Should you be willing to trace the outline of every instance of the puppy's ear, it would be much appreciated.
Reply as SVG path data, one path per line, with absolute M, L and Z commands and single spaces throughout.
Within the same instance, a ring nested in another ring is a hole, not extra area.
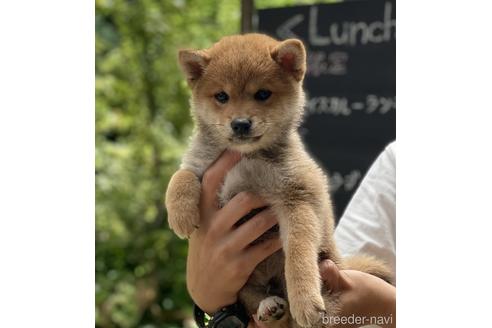
M 306 52 L 303 44 L 300 40 L 294 39 L 289 39 L 282 42 L 275 47 L 271 51 L 271 56 L 283 69 L 292 74 L 292 75 L 297 81 L 301 81 L 303 79 L 306 69 Z
M 180 65 L 187 78 L 189 84 L 192 85 L 202 76 L 204 71 L 210 60 L 209 55 L 203 50 L 180 50 L 178 56 Z

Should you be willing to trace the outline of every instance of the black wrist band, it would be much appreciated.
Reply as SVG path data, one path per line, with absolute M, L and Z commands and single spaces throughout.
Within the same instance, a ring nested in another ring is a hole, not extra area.
M 205 312 L 199 308 L 195 303 L 194 305 L 194 314 L 195 320 L 197 324 L 200 328 L 246 328 L 249 322 L 249 316 L 246 311 L 243 305 L 238 302 L 237 303 L 224 307 L 215 313 L 213 315 L 210 321 L 206 325 L 205 320 Z
M 194 318 L 199 328 L 204 328 L 206 327 L 205 322 L 205 312 L 194 303 L 193 309 L 194 313 Z

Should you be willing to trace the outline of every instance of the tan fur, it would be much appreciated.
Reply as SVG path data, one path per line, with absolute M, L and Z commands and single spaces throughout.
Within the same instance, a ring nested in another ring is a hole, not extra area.
M 172 178 L 167 191 L 166 204 L 171 227 L 181 236 L 188 235 L 197 223 L 197 208 L 199 200 L 199 180 L 208 166 L 227 148 L 242 152 L 242 159 L 226 176 L 219 197 L 222 206 L 239 192 L 246 191 L 260 195 L 270 204 L 278 219 L 283 248 L 259 264 L 240 293 L 239 297 L 251 315 L 256 312 L 261 301 L 271 294 L 288 299 L 289 307 L 285 312 L 285 317 L 264 323 L 269 327 L 315 327 L 320 325 L 320 311 L 333 316 L 338 312 L 337 295 L 323 295 L 317 260 L 327 258 L 344 267 L 333 240 L 334 222 L 327 177 L 321 169 L 306 152 L 297 131 L 302 117 L 304 102 L 302 83 L 306 68 L 306 56 L 304 47 L 299 40 L 277 41 L 267 36 L 258 34 L 225 37 L 207 50 L 181 50 L 178 58 L 192 90 L 191 106 L 196 128 L 190 147 L 183 159 L 180 171 Z M 247 118 L 251 120 L 251 138 L 244 140 L 236 138 L 231 128 L 231 121 L 237 118 Z M 273 94 L 265 101 L 257 101 L 253 95 L 260 89 L 270 90 Z M 228 103 L 222 104 L 213 97 L 222 90 L 229 95 Z M 363 268 L 372 269 L 370 260 L 358 263 Z M 196 178 L 189 176 L 192 171 Z
M 380 278 L 391 284 L 394 284 L 394 275 L 389 268 L 386 263 L 372 256 L 364 255 L 358 255 L 356 256 L 348 257 L 343 259 L 343 265 L 342 269 L 356 270 L 368 273 Z
M 165 201 L 168 213 L 172 213 L 172 215 L 168 215 L 168 221 L 171 228 L 181 238 L 189 236 L 199 224 L 199 204 L 201 189 L 201 185 L 197 176 L 193 172 L 183 169 L 176 172 L 172 177 L 169 183 Z

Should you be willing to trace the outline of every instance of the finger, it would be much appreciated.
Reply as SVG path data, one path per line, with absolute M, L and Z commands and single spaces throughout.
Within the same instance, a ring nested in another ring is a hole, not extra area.
M 342 270 L 338 272 L 340 272 L 339 283 L 339 290 L 347 290 L 353 287 L 353 282 L 349 273 L 354 272 L 361 273 L 363 272 L 352 270 Z
M 252 317 L 256 328 L 266 328 L 266 325 L 262 322 L 259 320 L 258 319 L 256 314 L 253 314 Z
M 241 192 L 235 196 L 221 209 L 219 211 L 215 219 L 211 224 L 217 227 L 217 231 L 220 232 L 228 231 L 232 228 L 234 224 L 253 210 L 258 209 L 264 207 L 268 205 L 263 199 L 256 195 L 246 192 Z
M 271 209 L 267 209 L 257 214 L 247 221 L 235 229 L 228 237 L 230 241 L 234 243 L 237 249 L 242 249 L 246 247 L 261 236 L 268 230 L 278 223 L 275 215 Z
M 270 239 L 263 242 L 249 247 L 242 253 L 241 258 L 244 262 L 244 266 L 246 271 L 251 272 L 256 268 L 256 266 L 266 258 L 282 248 L 280 237 L 275 237 L 277 238 Z
M 230 169 L 239 161 L 241 157 L 240 153 L 227 150 L 220 155 L 219 157 L 205 172 L 202 178 L 202 197 L 201 201 L 203 206 L 208 209 L 217 209 L 217 193 L 219 188 L 223 181 L 225 176 Z
M 340 272 L 337 266 L 332 260 L 327 259 L 320 262 L 319 266 L 321 278 L 323 282 L 323 286 L 331 293 L 340 291 Z

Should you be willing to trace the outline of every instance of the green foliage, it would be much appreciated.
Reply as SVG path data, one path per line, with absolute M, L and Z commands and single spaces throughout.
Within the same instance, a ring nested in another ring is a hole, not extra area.
M 282 7 L 290 6 L 307 5 L 323 3 L 331 3 L 340 2 L 343 0 L 256 0 L 255 3 L 255 7 L 258 9 Z
M 178 48 L 200 48 L 207 47 L 224 35 L 238 33 L 240 14 L 240 2 L 228 0 L 96 0 L 96 239 L 96 327 L 178 327 L 183 325 L 183 319 L 191 316 L 191 303 L 185 287 L 186 242 L 179 239 L 168 229 L 163 197 L 169 178 L 176 169 L 192 128 L 188 108 L 188 90 L 177 65 L 176 57 Z M 294 4 L 295 0 L 263 1 L 258 1 L 259 8 Z M 307 1 L 295 1 L 299 4 Z
M 192 128 L 188 108 L 188 90 L 177 65 L 177 49 L 184 47 L 198 48 L 208 46 L 223 35 L 237 33 L 239 24 L 239 3 L 232 1 L 217 1 L 97 0 L 96 5 L 96 250 L 96 327 L 178 327 L 191 312 L 191 304 L 185 285 L 186 242 L 180 240 L 168 229 L 163 197 L 169 178 L 176 169 Z

